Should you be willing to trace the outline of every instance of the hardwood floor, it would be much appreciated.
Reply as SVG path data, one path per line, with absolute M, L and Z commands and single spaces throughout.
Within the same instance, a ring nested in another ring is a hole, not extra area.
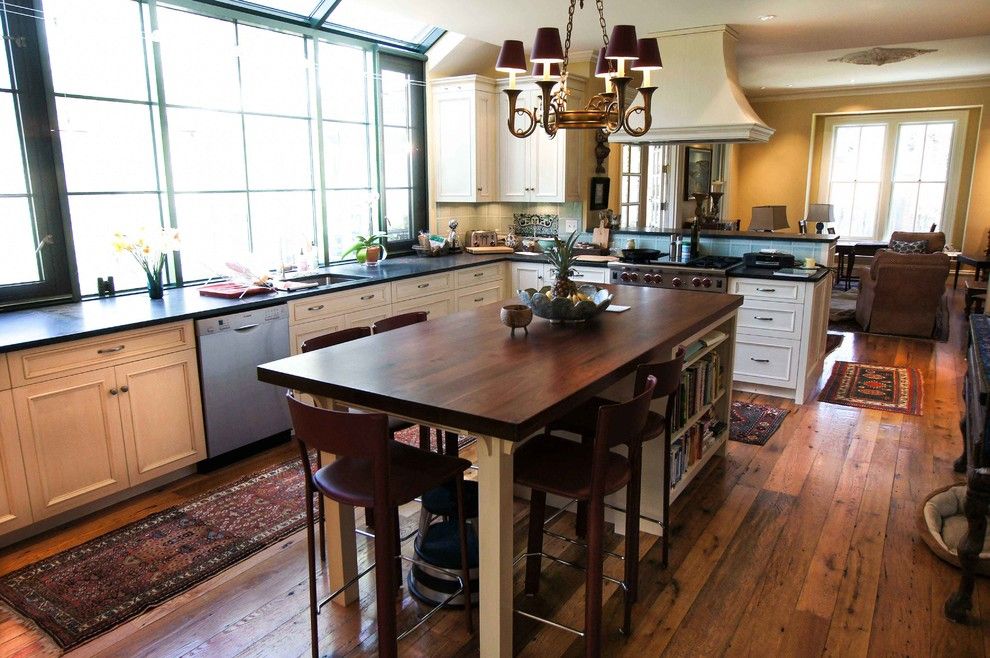
M 621 597 L 610 584 L 605 588 L 607 656 L 781 655 L 876 656 L 990 656 L 990 582 L 978 579 L 973 614 L 980 622 L 961 627 L 942 617 L 941 604 L 957 582 L 957 571 L 935 558 L 914 530 L 920 500 L 933 488 L 960 479 L 950 468 L 961 447 L 958 428 L 965 337 L 961 289 L 954 293 L 950 342 L 940 343 L 850 333 L 828 358 L 823 383 L 835 359 L 920 368 L 924 377 L 924 415 L 918 417 L 810 402 L 798 407 L 779 399 L 736 393 L 735 398 L 783 406 L 791 411 L 777 435 L 763 448 L 730 442 L 727 459 L 715 461 L 674 506 L 670 566 L 659 568 L 659 546 L 651 535 L 642 535 L 640 596 L 631 637 L 620 636 Z M 309 652 L 304 533 L 300 532 L 190 591 L 78 649 L 71 655 L 136 656 L 302 656 Z M 4 573 L 171 505 L 291 454 L 286 446 L 209 476 L 195 476 L 0 552 L 0 572 Z M 375 647 L 373 586 L 365 582 L 358 606 L 325 608 L 320 617 L 321 652 L 337 656 L 371 654 Z M 543 589 L 539 600 L 517 599 L 517 604 L 575 626 L 582 625 L 582 573 L 545 564 Z M 443 613 L 400 647 L 405 655 L 468 656 L 477 654 L 477 639 L 467 636 L 461 614 Z M 521 656 L 581 656 L 581 638 L 516 617 L 516 648 Z M 0 613 L 0 656 L 58 655 L 52 641 L 5 610 Z M 526 507 L 516 504 L 516 545 L 524 545 Z M 580 550 L 548 540 L 549 551 L 580 560 Z M 402 603 L 406 623 L 419 606 L 407 597 Z M 607 573 L 617 576 L 622 564 L 607 560 Z M 557 525 L 570 531 L 573 518 L 565 515 Z M 608 536 L 607 547 L 621 546 L 620 538 Z M 516 577 L 517 593 L 522 587 L 521 566 Z

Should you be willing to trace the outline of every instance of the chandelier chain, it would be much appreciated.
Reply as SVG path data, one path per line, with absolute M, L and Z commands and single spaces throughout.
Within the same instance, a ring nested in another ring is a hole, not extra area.
M 597 0 L 596 5 L 598 10 L 604 47 L 607 48 L 608 44 L 607 27 L 604 15 L 604 0 Z
M 566 28 L 564 47 L 564 59 L 562 63 L 561 70 L 562 76 L 566 76 L 568 66 L 574 16 L 577 0 L 570 0 L 568 12 L 568 18 Z M 582 4 L 583 9 L 583 0 L 581 0 Z

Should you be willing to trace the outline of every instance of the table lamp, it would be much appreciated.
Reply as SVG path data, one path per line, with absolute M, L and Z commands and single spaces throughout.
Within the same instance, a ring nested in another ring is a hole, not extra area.
M 834 222 L 834 212 L 832 204 L 809 204 L 807 219 L 808 223 L 815 222 L 816 233 L 820 234 L 824 233 L 826 226 Z
M 790 227 L 786 215 L 786 206 L 780 205 L 774 205 L 772 206 L 758 206 L 752 208 L 752 216 L 749 230 L 754 231 L 766 231 L 771 232 L 777 229 L 785 229 Z

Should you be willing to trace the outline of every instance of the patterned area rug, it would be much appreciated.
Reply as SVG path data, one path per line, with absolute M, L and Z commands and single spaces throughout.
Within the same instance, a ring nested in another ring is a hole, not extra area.
M 737 401 L 733 401 L 731 407 L 730 440 L 748 444 L 762 446 L 768 441 L 780 426 L 788 413 L 787 410 L 771 406 L 754 404 Z
M 400 431 L 395 434 L 395 440 L 407 445 L 414 447 L 419 447 L 419 426 L 417 425 Z M 476 438 L 468 435 L 458 435 L 458 450 L 462 449 L 477 440 Z M 431 450 L 436 450 L 436 431 L 431 429 Z
M 840 361 L 834 363 L 832 374 L 819 397 L 820 401 L 848 406 L 915 415 L 921 415 L 923 399 L 923 379 L 919 370 L 911 368 L 860 364 Z
M 42 628 L 64 649 L 72 648 L 129 620 L 147 610 L 187 590 L 305 526 L 304 485 L 299 460 L 294 459 L 203 494 L 183 505 L 159 512 L 0 578 L 0 598 Z

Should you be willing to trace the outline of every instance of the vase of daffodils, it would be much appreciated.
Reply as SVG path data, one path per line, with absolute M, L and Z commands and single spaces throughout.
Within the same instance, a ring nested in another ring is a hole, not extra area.
M 168 253 L 179 250 L 178 232 L 173 229 L 163 229 L 157 234 L 150 235 L 143 229 L 138 232 L 137 236 L 132 237 L 120 232 L 115 233 L 113 246 L 116 253 L 129 253 L 146 273 L 148 294 L 152 300 L 163 299 L 163 271 Z

